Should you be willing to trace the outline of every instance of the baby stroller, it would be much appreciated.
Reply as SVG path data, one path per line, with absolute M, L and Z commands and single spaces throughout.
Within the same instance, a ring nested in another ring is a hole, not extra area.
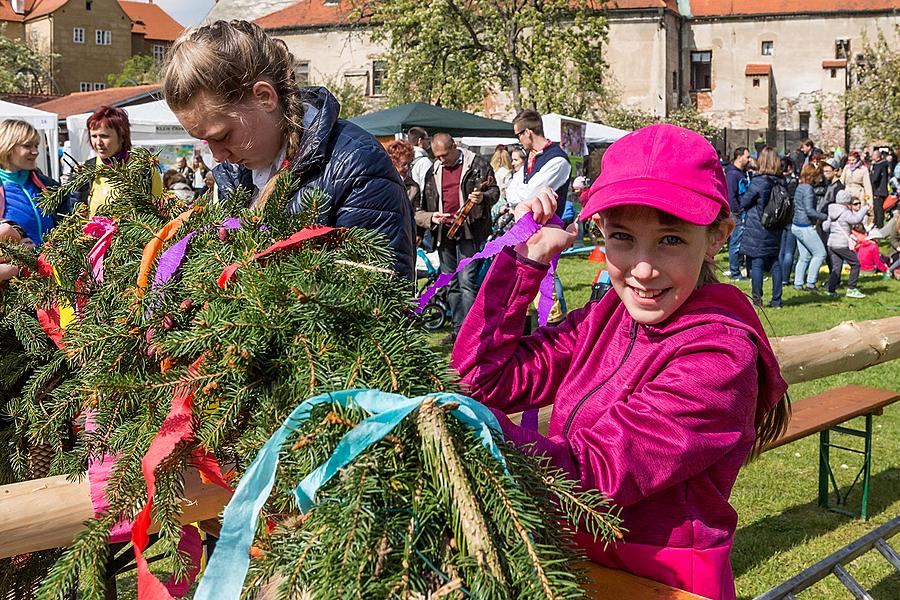
M 424 327 L 430 331 L 441 329 L 452 315 L 448 299 L 448 290 L 446 286 L 439 289 L 423 308 L 420 314 Z M 419 286 L 417 296 L 421 296 L 438 278 L 440 271 L 435 265 L 432 259 L 435 253 L 431 257 L 420 247 L 417 251 L 416 269 L 417 273 L 417 280 L 423 280 Z

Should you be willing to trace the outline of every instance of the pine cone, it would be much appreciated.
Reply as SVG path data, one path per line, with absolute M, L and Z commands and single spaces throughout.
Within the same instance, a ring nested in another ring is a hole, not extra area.
M 49 476 L 51 465 L 56 453 L 52 446 L 48 444 L 34 444 L 29 446 L 28 459 L 29 476 L 33 479 L 39 479 Z

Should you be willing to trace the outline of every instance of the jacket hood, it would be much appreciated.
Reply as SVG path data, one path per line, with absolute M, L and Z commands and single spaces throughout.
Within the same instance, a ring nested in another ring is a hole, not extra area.
M 652 335 L 669 336 L 686 329 L 706 324 L 722 324 L 744 330 L 750 335 L 758 350 L 758 384 L 759 394 L 756 413 L 756 423 L 779 402 L 787 390 L 788 386 L 781 374 L 779 363 L 756 312 L 743 292 L 731 285 L 723 284 L 709 284 L 698 288 L 678 310 L 668 319 L 660 324 L 645 326 L 645 330 Z
M 310 122 L 304 114 L 305 124 L 301 138 L 300 151 L 290 164 L 290 169 L 301 179 L 323 167 L 331 154 L 329 146 L 332 138 L 332 131 L 337 123 L 340 110 L 340 105 L 336 98 L 324 87 L 315 86 L 302 88 L 300 92 L 305 111 L 312 109 L 316 111 Z
M 848 210 L 844 204 L 833 203 L 828 206 L 828 215 L 831 220 L 835 220 L 844 212 Z

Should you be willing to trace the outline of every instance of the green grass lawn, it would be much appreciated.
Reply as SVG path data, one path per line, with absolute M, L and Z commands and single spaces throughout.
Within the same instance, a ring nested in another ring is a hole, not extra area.
M 739 598 L 752 598 L 782 582 L 900 513 L 900 404 L 894 404 L 875 420 L 872 478 L 869 502 L 869 520 L 864 522 L 817 507 L 818 436 L 813 436 L 767 453 L 741 472 L 730 499 L 740 515 L 732 558 Z M 900 316 L 900 282 L 863 274 L 857 287 L 869 297 L 859 300 L 798 292 L 788 285 L 784 291 L 784 309 L 766 310 L 761 319 L 769 336 L 795 335 L 828 329 L 846 320 L 864 320 Z M 796 402 L 824 390 L 850 383 L 900 390 L 900 360 L 858 372 L 846 373 L 791 386 L 791 398 Z M 849 565 L 849 571 L 877 598 L 900 598 L 900 576 L 876 550 L 861 557 Z M 570 309 L 584 305 L 589 300 L 591 283 L 601 265 L 586 260 L 586 254 L 561 259 L 559 270 Z M 862 464 L 860 456 L 831 450 L 838 483 L 846 489 Z M 800 598 L 840 599 L 852 597 L 832 575 L 803 594 Z M 771 281 L 765 281 L 764 298 L 771 296 Z M 750 286 L 748 281 L 737 284 L 749 296 Z M 719 255 L 720 271 L 725 268 L 727 256 Z M 435 344 L 447 332 L 440 332 L 431 338 Z M 864 418 L 850 424 L 862 430 Z M 850 501 L 859 499 L 858 484 Z M 852 438 L 850 445 L 863 441 Z

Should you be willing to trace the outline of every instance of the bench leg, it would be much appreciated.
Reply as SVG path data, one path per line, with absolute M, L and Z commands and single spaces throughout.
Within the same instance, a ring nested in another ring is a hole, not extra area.
M 830 431 L 826 429 L 820 432 L 819 461 L 819 476 L 818 503 L 819 507 L 825 508 L 829 507 L 828 497 L 829 491 L 829 483 L 830 463 L 829 461 Z
M 867 520 L 867 506 L 869 490 L 871 468 L 872 450 L 873 417 L 870 413 L 865 416 L 866 421 L 864 455 L 864 463 L 863 484 L 861 513 L 860 515 L 862 520 Z

